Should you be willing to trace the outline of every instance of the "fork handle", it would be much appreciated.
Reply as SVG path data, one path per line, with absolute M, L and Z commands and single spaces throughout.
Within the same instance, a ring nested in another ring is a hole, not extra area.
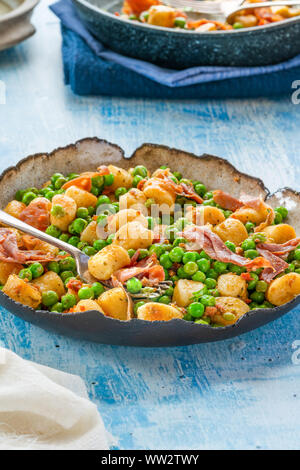
M 41 240 L 57 247 L 62 250 L 72 254 L 74 256 L 75 256 L 81 253 L 80 250 L 67 243 L 60 240 L 45 233 L 14 217 L 0 209 L 0 222 L 4 224 L 19 230 L 25 233 Z

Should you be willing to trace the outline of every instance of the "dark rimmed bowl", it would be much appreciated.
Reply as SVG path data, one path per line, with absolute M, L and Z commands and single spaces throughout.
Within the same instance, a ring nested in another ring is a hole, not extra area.
M 16 167 L 9 168 L 0 175 L 0 207 L 4 207 L 14 196 L 16 191 L 30 186 L 40 186 L 42 181 L 47 181 L 55 171 L 59 171 L 66 174 L 73 171 L 80 172 L 95 168 L 101 164 L 112 164 L 128 168 L 144 163 L 152 171 L 162 165 L 169 165 L 175 171 L 182 171 L 187 178 L 199 178 L 210 188 L 217 188 L 225 190 L 238 197 L 242 191 L 254 196 L 261 195 L 272 206 L 285 205 L 289 210 L 289 221 L 300 234 L 300 220 L 298 216 L 300 208 L 300 194 L 288 188 L 282 189 L 271 195 L 260 179 L 241 173 L 225 160 L 218 157 L 205 154 L 199 157 L 183 151 L 153 144 L 145 144 L 138 148 L 130 158 L 125 158 L 123 150 L 118 146 L 96 138 L 86 138 L 66 147 L 57 149 L 50 153 L 43 153 L 30 156 L 18 163 Z M 15 315 L 42 328 L 66 335 L 101 343 L 132 346 L 155 347 L 176 346 L 224 340 L 257 328 L 278 318 L 297 306 L 300 301 L 300 295 L 285 305 L 271 309 L 252 310 L 241 318 L 235 325 L 219 328 L 196 324 L 178 319 L 167 322 L 150 322 L 134 319 L 128 322 L 107 317 L 96 311 L 66 314 L 43 311 L 36 311 L 13 300 L 0 291 L 0 304 Z
M 0 51 L 7 49 L 14 46 L 24 40 L 32 36 L 36 31 L 35 27 L 31 24 L 30 20 L 33 10 L 39 2 L 39 0 L 3 0 L 4 3 L 11 7 L 11 11 L 0 16 Z
M 215 31 L 207 33 L 198 33 L 190 31 L 153 26 L 124 19 L 114 15 L 115 11 L 121 11 L 122 1 L 118 0 L 72 0 L 80 17 L 90 31 L 105 45 L 115 51 L 128 56 L 140 59 L 173 69 L 180 69 L 202 65 L 227 66 L 253 66 L 266 65 L 278 63 L 300 54 L 300 16 L 264 26 L 230 31 Z

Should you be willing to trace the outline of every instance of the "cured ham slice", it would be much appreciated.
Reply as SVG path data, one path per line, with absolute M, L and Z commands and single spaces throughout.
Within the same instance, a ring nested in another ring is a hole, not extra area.
M 50 223 L 50 212 L 51 204 L 49 200 L 43 197 L 39 197 L 30 202 L 30 204 L 25 208 L 21 211 L 19 218 L 26 223 L 42 231 L 46 230 Z
M 244 203 L 230 195 L 230 194 L 224 192 L 220 190 L 216 190 L 214 191 L 213 192 L 213 197 L 214 201 L 224 209 L 229 210 L 234 212 L 235 211 L 240 208 L 244 206 Z
M 267 250 L 277 256 L 284 256 L 286 255 L 295 249 L 300 243 L 300 237 L 287 241 L 286 243 L 282 244 L 261 243 L 259 246 L 263 249 Z
M 261 247 L 263 244 L 261 245 L 257 245 L 257 250 L 261 256 L 270 262 L 271 267 L 265 267 L 261 275 L 261 279 L 267 282 L 271 282 L 277 275 L 281 273 L 289 266 L 288 263 L 270 251 L 265 249 Z
M 143 280 L 145 278 L 150 281 L 151 284 L 155 285 L 165 280 L 165 275 L 163 267 L 159 265 L 155 254 L 153 254 L 149 257 L 144 259 L 132 266 L 125 268 L 119 270 L 114 273 L 114 277 L 123 284 L 132 277 L 136 277 Z
M 18 245 L 16 232 L 6 228 L 0 228 L 0 261 L 4 261 L 10 263 L 17 263 L 24 264 L 32 262 L 47 262 L 52 261 L 58 259 L 62 259 L 62 257 L 55 257 L 48 253 L 45 253 L 39 250 L 21 250 Z
M 92 187 L 92 178 L 99 176 L 109 175 L 108 174 L 110 173 L 109 168 L 103 165 L 98 168 L 96 172 L 86 172 L 79 176 L 79 177 L 72 179 L 64 184 L 62 187 L 63 190 L 65 190 L 72 186 L 75 186 L 81 189 L 88 191 L 90 191 Z
M 182 236 L 192 243 L 186 247 L 188 250 L 195 251 L 204 250 L 206 254 L 213 259 L 227 263 L 231 263 L 242 267 L 246 267 L 249 270 L 254 270 L 263 267 L 271 267 L 271 263 L 266 259 L 259 257 L 251 260 L 232 252 L 224 243 L 221 238 L 206 227 L 193 226 L 189 226 L 182 232 Z

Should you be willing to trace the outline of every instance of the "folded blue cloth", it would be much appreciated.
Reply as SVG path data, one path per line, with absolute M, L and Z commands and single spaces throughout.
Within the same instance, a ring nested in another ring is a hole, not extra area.
M 294 58 L 279 64 L 267 66 L 253 67 L 222 67 L 204 66 L 194 67 L 179 71 L 163 68 L 141 60 L 130 58 L 114 52 L 107 48 L 89 32 L 78 16 L 71 0 L 62 0 L 49 7 L 61 19 L 63 40 L 62 49 L 65 78 L 65 82 L 70 85 L 74 93 L 82 95 L 95 94 L 118 96 L 125 96 L 180 99 L 268 96 L 291 93 L 291 83 L 300 77 L 300 55 Z

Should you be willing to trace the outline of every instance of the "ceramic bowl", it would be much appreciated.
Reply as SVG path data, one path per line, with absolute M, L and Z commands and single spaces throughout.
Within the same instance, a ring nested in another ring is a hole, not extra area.
M 210 188 L 218 188 L 229 192 L 234 196 L 239 197 L 241 190 L 252 196 L 261 195 L 272 206 L 285 205 L 289 210 L 289 221 L 300 234 L 300 220 L 298 216 L 300 208 L 300 194 L 288 188 L 279 190 L 271 195 L 260 179 L 241 173 L 224 159 L 206 154 L 199 156 L 179 150 L 157 145 L 145 144 L 138 148 L 130 158 L 125 158 L 123 150 L 118 146 L 96 138 L 87 138 L 66 147 L 57 149 L 50 153 L 43 153 L 30 156 L 18 163 L 16 167 L 9 168 L 0 175 L 0 207 L 4 207 L 13 198 L 17 190 L 31 186 L 40 186 L 41 181 L 47 181 L 53 173 L 59 171 L 65 174 L 72 172 L 81 172 L 94 169 L 101 164 L 112 164 L 125 168 L 133 167 L 139 164 L 144 164 L 152 171 L 162 165 L 169 165 L 173 171 L 180 171 L 188 178 L 199 179 Z M 236 336 L 261 326 L 280 317 L 298 305 L 300 301 L 300 295 L 285 305 L 271 309 L 253 310 L 243 316 L 235 325 L 219 328 L 197 324 L 178 319 L 167 322 L 151 322 L 135 319 L 127 322 L 107 317 L 96 311 L 77 313 L 51 313 L 47 311 L 36 311 L 13 300 L 0 291 L 0 304 L 15 315 L 42 328 L 82 339 L 108 344 L 155 347 L 184 345 L 222 340 Z
M 10 48 L 33 35 L 35 32 L 35 27 L 29 22 L 34 8 L 38 4 L 39 0 L 0 0 L 0 51 Z
M 121 11 L 122 2 L 109 0 L 72 0 L 80 17 L 90 31 L 105 45 L 111 49 L 122 54 L 147 61 L 173 69 L 181 69 L 189 67 L 204 65 L 225 66 L 257 66 L 278 63 L 300 54 L 300 17 L 294 18 L 264 26 L 237 30 L 223 31 L 215 31 L 207 33 L 200 33 L 184 30 L 159 27 L 127 20 L 114 15 L 115 11 Z

